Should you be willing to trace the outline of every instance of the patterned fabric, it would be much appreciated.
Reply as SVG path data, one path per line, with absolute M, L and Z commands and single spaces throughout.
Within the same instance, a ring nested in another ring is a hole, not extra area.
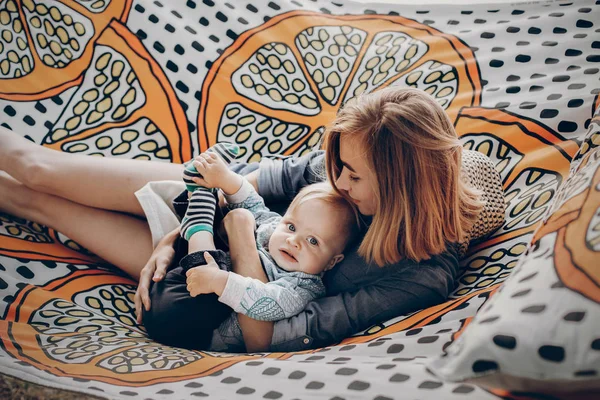
M 468 381 L 490 387 L 501 385 L 517 391 L 547 391 L 560 392 L 600 390 L 600 333 L 597 328 L 600 317 L 600 231 L 600 148 L 587 152 L 579 161 L 575 170 L 559 189 L 554 207 L 545 214 L 543 223 L 536 232 L 529 247 L 510 277 L 463 331 L 457 332 L 460 336 L 431 367 L 441 378 L 453 381 Z
M 463 153 L 462 173 L 466 181 L 473 187 L 481 191 L 482 201 L 484 202 L 484 206 L 468 235 L 460 245 L 460 255 L 464 256 L 471 241 L 484 239 L 487 235 L 491 234 L 503 224 L 505 219 L 505 202 L 501 178 L 494 165 L 489 158 L 478 152 L 466 150 Z
M 310 352 L 237 355 L 191 351 L 162 346 L 148 339 L 142 326 L 136 325 L 133 309 L 134 282 L 62 234 L 47 227 L 6 214 L 0 214 L 0 372 L 38 383 L 112 398 L 145 399 L 203 397 L 232 399 L 246 397 L 282 398 L 333 397 L 387 398 L 476 399 L 514 398 L 510 392 L 437 378 L 427 370 L 428 361 L 438 356 L 513 271 L 547 212 L 556 202 L 558 188 L 569 174 L 570 162 L 584 141 L 588 151 L 598 144 L 598 135 L 585 136 L 599 102 L 597 38 L 600 5 L 594 0 L 467 5 L 421 5 L 361 4 L 348 1 L 254 0 L 250 2 L 218 1 L 106 0 L 100 1 L 0 0 L 0 124 L 48 148 L 90 155 L 182 163 L 221 140 L 238 143 L 242 160 L 305 153 L 317 147 L 323 131 L 343 102 L 362 92 L 392 85 L 419 87 L 433 95 L 447 112 L 466 148 L 489 155 L 501 177 L 506 199 L 506 218 L 500 229 L 470 246 L 461 264 L 465 271 L 447 303 L 384 321 L 338 344 Z M 574 343 L 583 330 L 573 330 Z M 585 187 L 572 182 L 573 191 Z

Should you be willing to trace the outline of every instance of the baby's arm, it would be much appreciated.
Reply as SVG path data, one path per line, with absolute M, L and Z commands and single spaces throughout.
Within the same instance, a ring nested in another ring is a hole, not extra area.
M 255 219 L 257 226 L 259 226 L 265 223 L 271 222 L 273 218 L 282 218 L 279 214 L 271 211 L 266 206 L 262 198 L 248 181 L 243 178 L 241 184 L 240 182 L 239 190 L 232 194 L 226 193 L 226 199 L 230 210 L 241 208 L 246 209 L 251 212 Z
M 229 237 L 229 248 L 231 260 L 236 271 L 245 276 L 250 276 L 263 282 L 269 282 L 262 265 L 256 245 L 255 238 L 255 219 L 249 211 L 242 209 L 237 209 L 230 212 L 224 217 L 224 225 Z M 273 322 L 267 321 L 258 321 L 237 313 L 232 313 L 232 316 L 238 321 L 243 333 L 243 338 L 242 342 L 246 347 L 246 351 L 261 351 L 269 348 L 273 330 Z
M 264 283 L 258 280 L 243 276 L 230 272 L 224 289 L 218 300 L 228 305 L 236 312 L 261 321 L 275 321 L 288 318 L 302 312 L 308 302 L 325 295 L 325 288 L 320 278 L 316 276 L 310 278 L 284 277 L 272 282 Z

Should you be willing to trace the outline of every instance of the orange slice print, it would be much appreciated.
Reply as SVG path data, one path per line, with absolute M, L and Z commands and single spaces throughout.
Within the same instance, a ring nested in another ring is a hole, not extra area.
M 562 282 L 571 289 L 595 301 L 600 304 L 600 268 L 598 268 L 598 260 L 600 260 L 600 165 L 598 161 L 600 154 L 596 151 L 596 159 L 592 169 L 595 169 L 590 188 L 577 219 L 560 230 L 555 249 L 555 267 Z
M 158 65 L 147 52 L 137 37 L 116 21 L 113 21 L 96 41 L 90 65 L 83 78 L 81 84 L 43 141 L 43 145 L 60 151 L 99 156 L 106 156 L 180 163 L 190 159 L 192 155 L 191 144 L 185 115 L 168 80 Z
M 180 163 L 191 158 L 192 152 L 186 117 L 167 79 L 158 65 L 151 57 L 137 38 L 117 21 L 113 21 L 97 39 L 90 54 L 92 61 L 81 82 L 51 130 L 44 139 L 42 145 L 61 151 L 93 155 Z M 3 215 L 0 219 L 0 234 L 2 238 L 1 254 L 16 257 L 80 263 L 93 263 L 101 261 L 52 229 Z
M 131 5 L 131 0 L 59 1 L 49 2 L 37 0 L 8 0 L 0 3 L 0 78 L 5 82 L 0 88 L 0 98 L 17 101 L 31 101 L 50 97 L 80 83 L 82 73 L 88 66 L 92 57 L 94 43 L 112 19 L 126 21 Z
M 571 170 L 575 170 L 581 159 L 588 153 L 600 145 L 600 96 L 596 96 L 592 109 L 592 116 L 589 127 L 582 144 L 571 165 Z
M 161 345 L 148 338 L 141 327 L 135 324 L 133 298 L 135 291 L 135 281 L 100 270 L 81 270 L 41 286 L 27 286 L 20 291 L 7 311 L 5 320 L 0 321 L 0 335 L 4 349 L 17 359 L 25 360 L 29 364 L 58 376 L 78 377 L 82 379 L 92 379 L 118 385 L 145 386 L 163 382 L 176 382 L 184 379 L 209 375 L 237 363 L 262 357 L 264 355 L 233 355 L 193 351 Z
M 561 189 L 562 196 L 556 202 L 555 209 L 545 223 L 536 231 L 532 242 L 536 242 L 544 236 L 554 232 L 558 233 L 554 245 L 554 266 L 558 276 L 565 286 L 600 304 L 600 270 L 598 266 L 600 254 L 600 152 L 596 150 L 587 154 L 582 160 L 576 172 L 569 179 Z
M 461 284 L 454 295 L 461 296 L 475 290 L 487 287 L 506 278 L 529 243 L 532 234 L 553 202 L 557 188 L 568 176 L 571 159 L 577 151 L 578 145 L 575 141 L 562 138 L 550 129 L 532 120 L 501 110 L 477 108 L 462 109 L 455 126 L 465 148 L 479 151 L 492 159 L 503 180 L 506 204 L 505 224 L 483 241 L 472 243 L 467 256 L 462 265 L 466 271 L 460 280 Z
M 308 12 L 290 12 L 276 17 L 259 27 L 242 34 L 212 66 L 202 87 L 203 100 L 198 117 L 199 141 L 203 150 L 218 141 L 234 141 L 241 146 L 241 160 L 256 161 L 265 155 L 288 154 L 304 154 L 317 145 L 325 126 L 332 121 L 341 105 L 352 97 L 390 85 L 418 87 L 433 95 L 454 121 L 461 107 L 478 105 L 480 101 L 480 76 L 472 51 L 458 39 L 406 18 L 391 16 L 331 16 Z

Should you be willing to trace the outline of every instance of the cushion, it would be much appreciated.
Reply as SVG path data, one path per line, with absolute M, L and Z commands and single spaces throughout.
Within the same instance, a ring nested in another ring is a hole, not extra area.
M 442 355 L 429 365 L 430 369 L 439 376 L 450 381 L 470 382 L 485 386 L 517 391 L 562 392 L 600 390 L 600 251 L 600 149 L 592 145 L 600 130 L 596 113 L 569 176 L 559 189 L 552 207 L 548 211 L 526 251 L 512 274 L 471 321 L 467 321 L 455 340 Z
M 499 172 L 495 169 L 495 165 L 490 158 L 477 151 L 469 150 L 464 150 L 462 154 L 462 176 L 471 186 L 481 191 L 481 196 L 484 203 L 484 206 L 475 222 L 463 242 L 459 243 L 459 255 L 464 256 L 471 241 L 477 239 L 482 240 L 496 230 L 501 227 L 505 220 L 505 209 L 506 207 L 502 182 Z

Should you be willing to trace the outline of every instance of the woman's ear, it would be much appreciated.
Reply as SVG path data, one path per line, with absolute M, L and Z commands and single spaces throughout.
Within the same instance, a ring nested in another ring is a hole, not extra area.
M 336 264 L 340 262 L 344 259 L 344 255 L 342 254 L 338 254 L 332 258 L 324 270 L 325 271 L 327 271 L 333 268 Z

